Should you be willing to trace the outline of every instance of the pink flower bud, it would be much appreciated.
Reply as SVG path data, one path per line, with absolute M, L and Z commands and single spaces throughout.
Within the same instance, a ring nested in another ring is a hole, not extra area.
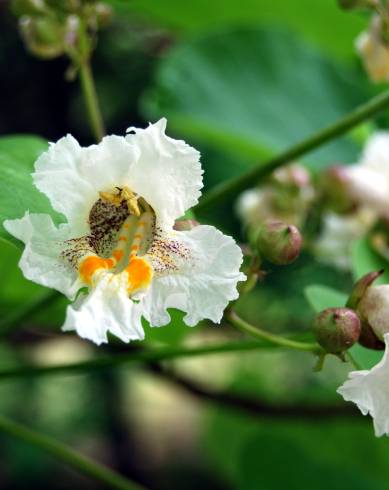
M 358 341 L 361 331 L 361 326 L 359 317 L 354 311 L 348 308 L 329 308 L 324 310 L 316 316 L 313 327 L 318 342 L 327 353 L 340 354 L 348 349 Z
M 273 220 L 268 220 L 260 226 L 257 236 L 256 241 L 257 246 L 261 255 L 271 262 L 277 265 L 285 265 L 294 261 L 300 254 L 302 243 L 302 237 L 297 227 L 283 223 L 284 222 Z

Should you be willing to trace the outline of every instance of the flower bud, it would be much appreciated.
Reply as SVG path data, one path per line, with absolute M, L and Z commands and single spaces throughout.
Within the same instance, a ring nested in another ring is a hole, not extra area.
M 60 22 L 50 18 L 44 17 L 40 17 L 22 16 L 19 21 L 19 26 L 22 36 L 27 47 L 32 53 L 39 57 L 49 59 L 57 57 L 63 54 L 64 50 L 64 29 Z
M 356 282 L 348 299 L 346 306 L 357 311 L 361 321 L 361 334 L 359 339 L 359 343 L 369 349 L 380 350 L 384 349 L 384 343 L 380 340 L 380 336 L 373 328 L 371 322 L 376 323 L 376 312 L 371 313 L 372 307 L 372 299 L 374 302 L 375 292 L 371 296 L 369 292 L 376 289 L 376 287 L 371 287 L 373 283 L 383 272 L 383 270 L 368 273 Z M 382 325 L 380 320 L 377 324 L 377 331 L 380 331 L 378 324 Z
M 302 243 L 302 237 L 296 226 L 286 224 L 280 221 L 272 220 L 268 220 L 260 226 L 256 239 L 256 244 L 261 254 L 270 262 L 277 265 L 285 265 L 294 261 L 300 254 Z
M 381 19 L 378 15 L 373 16 L 373 17 L 368 31 L 362 32 L 357 39 L 356 44 L 357 49 L 361 57 L 366 70 L 371 80 L 375 82 L 382 82 L 389 81 L 389 60 L 388 33 Z
M 346 168 L 340 165 L 335 165 L 328 168 L 322 175 L 321 181 L 320 183 L 326 207 L 339 214 L 351 212 L 355 207 L 355 203 L 351 196 L 349 188 L 349 183 L 350 179 Z
M 377 337 L 382 341 L 383 341 L 385 334 L 389 332 L 389 284 L 383 285 L 373 286 L 367 289 L 366 293 L 363 296 L 358 306 L 358 311 L 363 319 L 367 322 Z
M 318 342 L 326 352 L 334 354 L 341 354 L 358 341 L 361 331 L 361 325 L 358 315 L 352 310 L 348 308 L 329 308 L 324 310 L 316 316 L 313 327 Z
M 376 271 L 368 273 L 358 280 L 354 285 L 350 295 L 347 301 L 346 306 L 355 310 L 357 309 L 360 302 L 363 297 L 368 289 L 373 283 L 384 271 L 380 270 L 381 271 Z
M 199 225 L 199 224 L 200 223 L 195 220 L 177 220 L 174 225 L 174 230 L 179 231 L 189 231 L 195 227 Z

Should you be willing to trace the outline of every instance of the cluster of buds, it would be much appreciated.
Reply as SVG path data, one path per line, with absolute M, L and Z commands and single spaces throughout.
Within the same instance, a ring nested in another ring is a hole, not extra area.
M 389 285 L 373 285 L 374 281 L 381 275 L 383 271 L 368 273 L 355 283 L 345 308 L 328 308 L 319 313 L 314 322 L 314 331 L 318 342 L 326 352 L 338 355 L 343 358 L 344 352 L 357 342 L 370 349 L 381 350 L 385 349 L 384 335 L 389 332 Z
M 111 17 L 111 8 L 104 3 L 94 0 L 12 0 L 12 11 L 19 19 L 19 28 L 27 49 L 39 58 L 50 59 L 66 54 L 73 60 L 77 57 L 88 56 L 93 46 L 93 39 L 98 30 L 107 25 Z
M 310 206 L 314 198 L 314 192 L 310 174 L 303 166 L 296 164 L 291 164 L 273 172 L 267 182 L 259 188 L 255 188 L 244 192 L 240 197 L 237 204 L 237 214 L 239 215 L 246 227 L 257 226 L 257 224 L 268 219 L 273 219 L 299 226 L 304 222 Z

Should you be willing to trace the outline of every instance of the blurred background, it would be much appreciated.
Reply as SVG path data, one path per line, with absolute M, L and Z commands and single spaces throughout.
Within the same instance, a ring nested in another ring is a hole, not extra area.
M 350 368 L 335 359 L 329 359 L 322 373 L 313 373 L 314 358 L 304 353 L 259 351 L 225 354 L 171 362 L 165 365 L 135 366 L 76 376 L 60 376 L 0 382 L 0 411 L 61 440 L 152 489 L 219 489 L 266 490 L 314 488 L 381 490 L 389 487 L 389 439 L 375 439 L 371 424 L 335 393 Z M 163 116 L 168 118 L 168 133 L 200 149 L 205 170 L 205 188 L 239 174 L 262 159 L 280 151 L 341 116 L 380 90 L 369 82 L 354 52 L 355 37 L 367 26 L 367 15 L 339 10 L 335 0 L 273 0 L 224 0 L 185 2 L 177 0 L 110 0 L 114 15 L 108 27 L 100 33 L 93 59 L 94 76 L 108 133 L 123 134 L 128 126 L 142 126 Z M 64 57 L 49 61 L 36 59 L 26 51 L 7 1 L 0 0 L 0 134 L 37 134 L 42 141 L 34 140 L 36 155 L 68 132 L 85 145 L 93 143 L 78 82 L 64 80 L 68 62 Z M 285 268 L 267 267 L 267 279 L 243 300 L 239 308 L 245 318 L 269 330 L 307 332 L 314 314 L 304 291 L 315 283 L 349 292 L 354 271 L 318 261 L 311 253 L 305 251 L 297 262 Z M 0 331 L 0 368 L 8 368 L 30 360 L 41 365 L 90 359 L 104 352 L 123 352 L 135 348 L 117 343 L 99 348 L 72 335 L 61 334 L 65 302 L 58 301 L 9 331 Z M 77 474 L 25 443 L 0 436 L 0 488 L 6 490 L 32 489 L 101 488 L 98 484 Z M 0 313 L 3 318 L 45 292 L 42 288 L 25 280 L 17 266 L 21 250 L 0 241 Z M 172 324 L 160 330 L 146 327 L 146 342 L 155 345 L 198 345 L 240 337 L 226 326 L 201 325 L 191 329 L 182 324 L 180 314 L 174 311 Z M 368 124 L 306 156 L 302 162 L 314 172 L 332 164 L 356 161 Z M 241 227 L 232 201 L 199 216 L 200 221 L 213 223 L 242 241 Z M 388 119 L 384 113 L 375 123 L 385 128 Z

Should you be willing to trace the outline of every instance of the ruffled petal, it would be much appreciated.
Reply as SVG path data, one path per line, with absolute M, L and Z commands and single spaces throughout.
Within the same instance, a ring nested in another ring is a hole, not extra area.
M 73 298 L 80 287 L 78 276 L 70 266 L 61 257 L 64 241 L 70 238 L 70 227 L 67 225 L 60 225 L 57 229 L 54 225 L 50 216 L 43 214 L 29 214 L 27 211 L 23 218 L 12 220 L 5 220 L 4 225 L 5 229 L 13 236 L 25 243 L 25 247 L 19 265 L 25 277 L 37 283 L 57 290 L 61 292 L 71 299 Z
M 131 169 L 131 181 L 130 188 L 145 198 L 148 203 L 152 206 L 156 213 L 158 226 L 172 228 L 174 220 L 184 215 L 185 211 L 196 204 L 201 194 L 202 182 L 202 171 L 200 163 L 200 156 L 199 152 L 182 141 L 173 139 L 165 135 L 166 119 L 162 119 L 155 124 L 150 124 L 148 128 L 144 129 L 129 128 L 128 132 L 135 132 L 126 136 L 126 140 L 136 149 L 139 157 Z
M 63 214 L 72 228 L 73 232 L 73 236 L 80 236 L 88 233 L 88 215 L 92 205 L 98 198 L 97 191 L 89 181 L 90 175 L 86 175 L 83 170 L 82 160 L 83 150 L 78 143 L 71 135 L 68 135 L 54 144 L 50 144 L 49 150 L 41 155 L 38 159 L 35 165 L 35 171 L 33 174 L 33 180 L 37 188 L 46 195 L 49 199 L 53 208 Z
M 120 282 L 121 277 L 110 274 L 106 274 L 99 280 L 97 285 L 88 294 L 80 296 L 74 303 L 67 308 L 66 320 L 63 326 L 63 331 L 76 330 L 80 337 L 90 340 L 99 345 L 108 342 L 107 335 L 108 331 L 123 341 L 128 342 L 131 340 L 140 340 L 144 338 L 144 334 L 141 322 L 141 309 L 139 305 L 128 298 L 125 284 Z
M 229 302 L 238 297 L 237 286 L 238 281 L 242 281 L 246 278 L 239 270 L 243 257 L 240 249 L 232 238 L 223 234 L 214 227 L 201 225 L 189 231 L 172 233 L 160 239 L 160 243 L 153 244 L 149 253 L 149 259 L 153 265 L 155 273 L 150 289 L 142 301 L 144 315 L 152 326 L 163 326 L 171 320 L 166 308 L 177 308 L 187 313 L 184 320 L 187 325 L 193 326 L 203 319 L 209 319 L 216 323 L 220 323 L 224 310 Z
M 364 415 L 370 414 L 373 419 L 375 433 L 377 437 L 381 436 L 385 434 L 389 435 L 389 334 L 386 334 L 384 338 L 386 347 L 384 356 L 380 362 L 370 370 L 364 370 L 351 372 L 348 379 L 337 391 L 347 401 L 353 401 Z

